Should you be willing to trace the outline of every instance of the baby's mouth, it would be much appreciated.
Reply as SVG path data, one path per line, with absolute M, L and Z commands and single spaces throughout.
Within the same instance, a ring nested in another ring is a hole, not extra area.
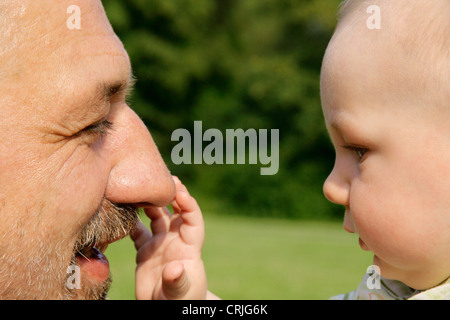
M 362 250 L 369 251 L 370 251 L 369 249 L 362 239 L 359 237 L 359 244 Z

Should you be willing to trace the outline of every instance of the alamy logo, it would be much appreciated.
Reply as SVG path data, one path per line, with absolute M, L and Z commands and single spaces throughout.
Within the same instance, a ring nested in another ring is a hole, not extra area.
M 79 6 L 75 5 L 71 5 L 66 9 L 67 14 L 71 14 L 70 15 L 66 21 L 67 28 L 71 30 L 77 29 L 81 29 L 81 10 Z
M 375 5 L 371 5 L 367 8 L 366 13 L 371 14 L 366 21 L 366 24 L 367 28 L 371 30 L 376 29 L 381 29 L 381 10 L 379 6 Z
M 368 277 L 366 283 L 367 288 L 371 290 L 374 289 L 381 289 L 381 272 L 379 266 L 376 265 L 372 265 L 368 267 L 366 271 L 369 276 Z
M 191 164 L 193 155 L 193 164 L 245 164 L 248 154 L 248 164 L 255 164 L 260 163 L 268 166 L 260 168 L 260 175 L 273 175 L 277 173 L 279 168 L 279 129 L 270 129 L 270 156 L 268 145 L 268 135 L 269 133 L 267 129 L 259 129 L 258 132 L 254 129 L 226 129 L 225 138 L 220 130 L 212 128 L 203 132 L 202 127 L 202 121 L 194 121 L 194 135 L 192 139 L 191 134 L 187 129 L 180 128 L 173 131 L 171 137 L 171 141 L 179 141 L 179 143 L 173 147 L 171 154 L 172 162 L 177 165 L 182 164 Z M 210 142 L 204 148 L 203 147 L 203 142 Z M 248 148 L 246 148 L 246 141 L 248 141 Z M 193 151 L 192 148 L 192 141 L 193 139 Z
M 76 265 L 71 265 L 67 268 L 67 272 L 68 276 L 66 282 L 66 287 L 70 290 L 76 289 L 80 289 L 81 287 L 81 274 L 80 267 Z

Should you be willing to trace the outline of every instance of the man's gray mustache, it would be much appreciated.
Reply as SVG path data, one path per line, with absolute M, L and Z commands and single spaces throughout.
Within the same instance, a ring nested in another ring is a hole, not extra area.
M 104 198 L 96 213 L 82 230 L 74 248 L 74 254 L 84 251 L 84 249 L 106 244 L 113 242 L 124 237 L 133 231 L 139 219 L 139 209 L 133 205 L 125 204 L 116 204 Z

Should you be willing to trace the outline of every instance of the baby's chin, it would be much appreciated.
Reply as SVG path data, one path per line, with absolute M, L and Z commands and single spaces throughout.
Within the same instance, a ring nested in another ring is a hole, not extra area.
M 404 268 L 400 268 L 392 265 L 388 263 L 375 254 L 373 260 L 373 264 L 380 268 L 380 274 L 383 278 L 392 280 L 396 280 L 401 282 L 411 288 L 417 290 L 424 290 L 429 289 L 438 285 L 444 282 L 448 279 L 448 275 L 437 276 L 431 276 L 435 273 L 431 272 L 429 268 L 422 268 L 423 271 L 414 269 L 411 269 L 410 265 Z

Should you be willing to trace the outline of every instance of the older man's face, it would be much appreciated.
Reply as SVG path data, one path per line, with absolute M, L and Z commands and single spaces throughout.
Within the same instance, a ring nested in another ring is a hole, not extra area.
M 131 70 L 128 56 L 109 24 L 100 1 L 92 0 L 76 1 L 81 11 L 81 29 L 68 29 L 66 22 L 70 15 L 66 10 L 73 2 L 60 0 L 7 1 L 0 2 L 0 176 L 0 298 L 103 298 L 107 291 L 109 272 L 107 261 L 102 252 L 107 244 L 125 236 L 133 227 L 136 220 L 136 207 L 148 205 L 163 206 L 173 200 L 174 186 L 170 175 L 148 131 L 140 119 L 125 103 L 125 95 L 130 86 Z M 81 288 L 77 289 L 77 281 L 69 281 L 68 276 L 76 277 L 81 270 Z

